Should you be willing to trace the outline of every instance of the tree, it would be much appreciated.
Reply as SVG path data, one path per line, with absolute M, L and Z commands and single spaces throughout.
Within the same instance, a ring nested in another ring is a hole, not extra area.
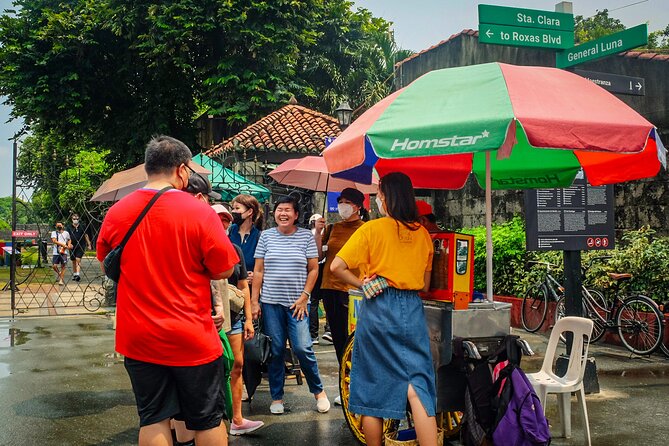
M 648 43 L 647 48 L 651 50 L 665 49 L 669 49 L 669 24 L 662 30 L 660 30 L 649 33 L 648 39 Z
M 303 52 L 298 73 L 309 87 L 305 91 L 305 104 L 327 113 L 332 113 L 342 100 L 347 100 L 356 108 L 365 109 L 390 93 L 395 63 L 409 56 L 411 52 L 399 49 L 396 44 L 391 29 L 391 23 L 383 19 L 374 17 L 371 12 L 363 8 L 353 11 L 351 2 L 324 2 L 319 28 L 320 32 L 316 45 Z
M 580 15 L 574 17 L 575 23 L 574 37 L 576 45 L 608 35 L 626 29 L 620 20 L 609 17 L 608 10 L 597 11 L 594 16 L 586 18 Z

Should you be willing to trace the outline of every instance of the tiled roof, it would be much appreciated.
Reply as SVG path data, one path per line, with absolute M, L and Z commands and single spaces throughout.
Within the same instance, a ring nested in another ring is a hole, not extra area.
M 298 105 L 289 104 L 255 122 L 237 134 L 223 141 L 206 152 L 206 156 L 213 156 L 225 152 L 236 150 L 259 150 L 318 154 L 325 149 L 324 138 L 329 137 L 337 137 L 341 132 L 337 120 L 332 117 Z
M 435 49 L 462 35 L 468 35 L 474 37 L 478 37 L 479 33 L 478 30 L 466 29 L 462 31 L 452 35 L 447 39 L 442 41 L 407 58 L 395 64 L 395 68 L 410 60 Z M 669 55 L 657 53 L 650 51 L 627 51 L 618 54 L 618 56 L 625 57 L 644 59 L 662 61 L 669 61 Z

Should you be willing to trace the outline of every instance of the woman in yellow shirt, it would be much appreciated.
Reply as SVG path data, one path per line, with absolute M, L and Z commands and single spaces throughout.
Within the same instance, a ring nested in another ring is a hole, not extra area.
M 382 445 L 382 419 L 404 419 L 407 399 L 410 404 L 415 424 L 418 442 L 424 446 L 436 446 L 437 442 L 435 380 L 427 328 L 422 303 L 417 292 L 429 288 L 433 251 L 430 235 L 419 223 L 412 183 L 403 173 L 391 173 L 381 178 L 377 202 L 378 208 L 385 217 L 367 223 L 359 228 L 339 252 L 330 267 L 332 273 L 348 284 L 358 287 L 378 277 L 385 278 L 389 286 L 380 294 L 370 299 L 364 299 L 358 315 L 352 360 L 349 410 L 362 416 L 362 425 L 367 445 Z M 367 276 L 363 281 L 350 271 L 357 268 L 367 271 Z

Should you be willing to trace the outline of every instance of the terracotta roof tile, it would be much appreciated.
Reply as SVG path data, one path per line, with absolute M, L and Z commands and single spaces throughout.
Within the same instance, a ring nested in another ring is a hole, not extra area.
M 212 156 L 225 152 L 235 150 L 235 148 L 250 150 L 264 150 L 286 152 L 298 152 L 319 153 L 325 148 L 324 137 L 337 137 L 341 132 L 337 120 L 332 117 L 295 104 L 289 104 L 250 125 L 240 132 L 208 150 L 205 155 Z

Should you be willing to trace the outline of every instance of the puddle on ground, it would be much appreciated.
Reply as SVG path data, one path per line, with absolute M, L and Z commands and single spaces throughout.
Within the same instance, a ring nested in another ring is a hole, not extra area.
M 6 332 L 5 330 L 0 331 L 0 349 L 5 348 L 12 347 L 25 344 L 30 338 L 29 337 L 30 332 L 26 332 L 16 328 L 8 328 Z

